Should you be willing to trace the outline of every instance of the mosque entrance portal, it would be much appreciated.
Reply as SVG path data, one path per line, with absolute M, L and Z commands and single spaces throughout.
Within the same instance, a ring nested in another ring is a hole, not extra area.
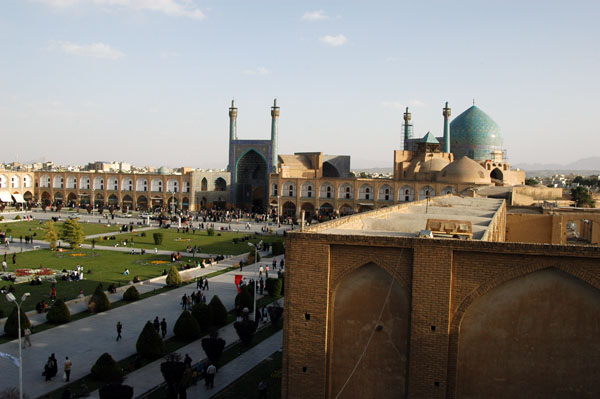
M 501 181 L 503 180 L 503 174 L 501 170 L 497 168 L 496 168 L 491 171 L 490 176 L 493 180 L 494 179 Z
M 236 168 L 236 180 L 237 184 L 236 203 L 246 210 L 261 211 L 265 208 L 266 189 L 268 179 L 267 170 L 268 172 L 267 163 L 264 157 L 254 150 L 249 150 L 238 160 Z

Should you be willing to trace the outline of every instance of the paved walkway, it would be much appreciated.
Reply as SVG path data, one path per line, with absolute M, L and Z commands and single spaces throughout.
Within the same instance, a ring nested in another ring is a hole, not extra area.
M 195 283 L 183 287 L 156 295 L 149 298 L 35 334 L 30 338 L 34 347 L 23 350 L 23 384 L 25 393 L 31 397 L 39 397 L 64 385 L 59 375 L 47 383 L 41 375 L 45 363 L 50 353 L 55 353 L 61 370 L 64 364 L 65 356 L 69 356 L 73 363 L 71 379 L 75 380 L 89 374 L 91 367 L 102 353 L 109 352 L 117 361 L 135 353 L 135 343 L 145 323 L 157 316 L 166 319 L 168 326 L 167 339 L 172 335 L 172 328 L 181 311 L 180 300 L 184 293 L 189 294 L 195 290 Z M 214 277 L 209 280 L 210 291 L 204 291 L 208 301 L 217 293 L 227 309 L 233 309 L 237 290 L 234 283 L 234 274 L 241 274 L 249 278 L 258 278 L 258 264 L 244 267 L 243 273 L 237 270 Z M 18 369 L 5 359 L 0 359 L 2 373 L 0 373 L 0 387 L 18 386 Z M 18 357 L 18 341 L 13 341 L 0 345 L 0 351 Z M 123 325 L 123 340 L 116 342 L 116 321 L 121 321 Z M 75 314 L 76 309 L 85 308 L 85 300 L 68 304 Z M 214 271 L 211 267 L 205 269 L 197 268 L 191 270 L 205 274 Z M 220 267 L 227 267 L 228 261 L 223 261 Z M 154 289 L 150 284 L 143 284 L 140 288 L 147 285 Z M 119 294 L 113 295 L 120 299 Z M 160 284 L 160 281 L 151 283 Z

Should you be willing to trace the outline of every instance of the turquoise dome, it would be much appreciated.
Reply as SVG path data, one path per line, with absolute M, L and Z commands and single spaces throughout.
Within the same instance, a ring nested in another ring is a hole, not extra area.
M 158 174 L 162 175 L 166 175 L 169 174 L 169 169 L 163 166 L 161 166 L 158 170 Z
M 495 150 L 502 149 L 503 143 L 503 138 L 498 124 L 488 115 L 476 106 L 474 105 L 459 115 L 450 123 L 451 151 L 454 155 L 455 160 L 465 156 L 475 160 L 485 160 L 492 159 L 491 152 Z

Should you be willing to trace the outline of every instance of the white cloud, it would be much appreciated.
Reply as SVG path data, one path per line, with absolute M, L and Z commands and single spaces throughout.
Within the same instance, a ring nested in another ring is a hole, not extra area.
M 330 18 L 323 10 L 316 10 L 318 11 L 305 12 L 301 19 L 307 21 L 309 21 L 326 20 Z
M 322 42 L 328 45 L 333 46 L 335 47 L 344 45 L 347 41 L 347 38 L 342 34 L 340 34 L 335 36 L 329 35 L 324 36 L 319 39 Z
M 162 59 L 166 59 L 178 57 L 180 55 L 178 52 L 172 51 L 161 51 L 160 54 L 160 58 Z
M 423 107 L 427 104 L 417 99 L 413 99 L 406 102 L 400 101 L 385 101 L 381 102 L 382 107 L 390 109 L 399 110 L 404 111 L 407 106 L 412 107 Z
M 205 18 L 205 14 L 198 8 L 192 0 L 29 0 L 34 2 L 41 3 L 54 8 L 65 8 L 80 5 L 91 5 L 105 7 L 117 7 L 140 11 L 152 11 L 164 13 L 169 16 L 180 17 L 186 17 L 194 19 L 201 20 Z
M 264 67 L 259 67 L 257 68 L 247 69 L 243 71 L 244 74 L 249 75 L 268 75 L 272 72 L 271 71 Z
M 115 60 L 122 58 L 125 54 L 117 50 L 112 48 L 108 45 L 103 43 L 81 44 L 65 41 L 59 41 L 51 43 L 51 47 L 57 47 L 66 54 L 82 56 Z

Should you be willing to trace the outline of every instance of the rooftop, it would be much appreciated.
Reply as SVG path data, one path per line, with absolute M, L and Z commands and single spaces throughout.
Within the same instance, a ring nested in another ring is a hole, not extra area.
M 503 206 L 503 199 L 475 198 L 447 195 L 440 197 L 436 197 L 429 200 L 424 200 L 382 208 L 372 211 L 354 215 L 309 227 L 303 231 L 327 234 L 408 237 L 415 237 L 421 230 L 425 230 L 428 219 L 468 222 L 472 223 L 473 240 L 491 240 L 487 233 L 492 222 Z

